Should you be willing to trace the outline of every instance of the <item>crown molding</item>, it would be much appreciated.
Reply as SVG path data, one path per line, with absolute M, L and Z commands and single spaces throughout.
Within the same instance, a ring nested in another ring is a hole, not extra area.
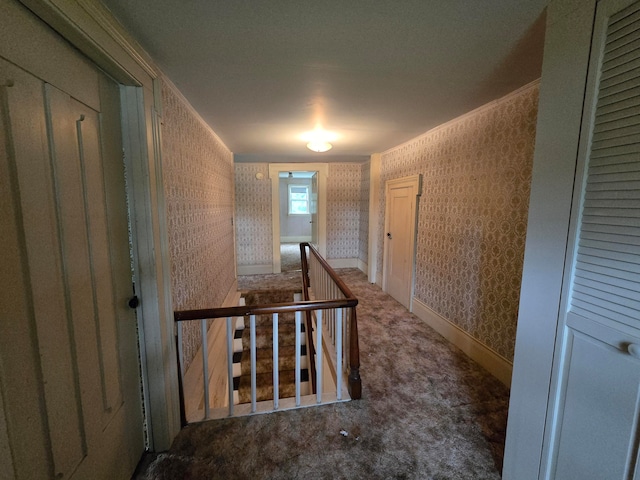
M 160 75 L 160 71 L 151 58 L 127 31 L 122 27 L 105 6 L 96 0 L 19 0 L 27 7 L 94 62 L 122 84 L 141 86 L 152 88 L 152 81 Z

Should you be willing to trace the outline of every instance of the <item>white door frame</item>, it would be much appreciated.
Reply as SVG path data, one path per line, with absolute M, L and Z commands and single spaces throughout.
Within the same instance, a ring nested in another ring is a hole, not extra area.
M 68 41 L 121 84 L 121 100 L 124 154 L 127 167 L 133 250 L 134 274 L 141 303 L 138 309 L 138 315 L 144 395 L 150 449 L 158 451 L 168 449 L 173 439 L 180 429 L 180 417 L 177 368 L 169 262 L 167 252 L 168 243 L 160 150 L 160 125 L 161 105 L 159 71 L 145 53 L 137 50 L 128 33 L 124 31 L 102 4 L 95 0 L 81 0 L 74 2 L 55 0 L 20 0 L 24 4 Z
M 419 174 L 411 176 L 385 181 L 385 221 L 383 235 L 383 243 L 384 247 L 383 256 L 383 270 L 382 287 L 383 291 L 387 292 L 387 286 L 389 243 L 386 236 L 386 232 L 389 232 L 390 217 L 389 212 L 389 193 L 392 188 L 397 188 L 403 186 L 413 187 L 416 194 L 412 199 L 412 205 L 413 213 L 411 226 L 412 230 L 410 234 L 411 275 L 408 311 L 412 312 L 415 283 L 415 270 L 416 264 L 415 260 L 416 252 L 417 224 L 418 208 L 418 198 L 421 194 L 422 186 L 422 176 Z
M 327 195 L 328 163 L 274 163 L 269 165 L 269 174 L 272 184 L 271 192 L 272 196 L 272 261 L 273 273 L 281 273 L 280 238 L 280 210 L 279 173 L 293 171 L 313 171 L 318 172 L 318 248 L 321 255 L 326 258 Z

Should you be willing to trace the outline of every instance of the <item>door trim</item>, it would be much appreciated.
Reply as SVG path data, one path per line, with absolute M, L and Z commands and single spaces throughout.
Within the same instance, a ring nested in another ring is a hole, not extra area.
M 272 183 L 271 194 L 272 192 L 272 273 L 281 273 L 280 236 L 280 207 L 279 172 L 300 171 L 314 171 L 318 173 L 318 249 L 321 255 L 326 258 L 327 208 L 327 199 L 328 163 L 273 163 L 269 165 L 269 177 Z
M 415 197 L 412 199 L 413 203 L 412 207 L 414 212 L 413 221 L 411 225 L 412 229 L 410 236 L 410 249 L 412 262 L 411 269 L 411 276 L 408 311 L 413 312 L 413 299 L 415 287 L 416 248 L 418 210 L 418 198 L 422 192 L 422 174 L 418 174 L 410 176 L 385 181 L 385 219 L 383 235 L 383 243 L 384 247 L 383 254 L 383 264 L 382 287 L 383 291 L 387 292 L 388 268 L 389 243 L 385 235 L 389 230 L 389 219 L 390 215 L 389 208 L 390 204 L 388 200 L 391 188 L 412 187 L 416 193 Z

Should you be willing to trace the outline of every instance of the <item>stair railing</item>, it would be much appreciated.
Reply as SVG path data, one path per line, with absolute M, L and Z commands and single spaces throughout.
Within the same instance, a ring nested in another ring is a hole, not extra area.
M 326 328 L 327 335 L 317 335 L 323 339 L 322 345 L 328 351 L 327 359 L 336 359 L 336 363 L 330 362 L 332 375 L 339 390 L 341 386 L 342 371 L 348 375 L 348 390 L 352 399 L 361 399 L 361 380 L 359 372 L 360 363 L 357 318 L 355 305 L 318 312 L 325 318 L 316 318 L 316 329 Z M 344 282 L 320 254 L 314 246 L 308 243 L 300 243 L 303 278 L 303 293 L 305 300 L 309 300 L 313 295 L 314 300 L 330 301 L 340 299 L 357 303 L 357 299 Z M 321 379 L 321 371 L 316 374 Z
M 344 283 L 311 245 L 304 243 L 301 246 L 303 270 L 303 301 L 261 305 L 244 305 L 206 309 L 174 311 L 174 320 L 177 324 L 176 343 L 180 346 L 181 322 L 200 321 L 201 343 L 200 352 L 202 367 L 202 396 L 197 403 L 203 407 L 187 409 L 185 403 L 185 380 L 183 373 L 181 353 L 177 356 L 182 420 L 183 425 L 195 421 L 273 411 L 345 400 L 342 394 L 342 375 L 336 372 L 348 371 L 348 388 L 351 399 L 359 399 L 361 395 L 356 309 L 358 301 Z M 271 315 L 273 327 L 273 401 L 258 401 L 256 385 L 256 315 Z M 285 313 L 295 313 L 295 398 L 279 398 L 279 356 L 278 339 L 279 315 Z M 238 404 L 234 391 L 234 373 L 233 369 L 234 341 L 237 321 L 249 318 L 251 356 L 251 402 L 246 404 Z M 315 368 L 310 370 L 314 395 L 301 395 L 301 328 L 303 311 L 307 320 L 307 349 L 313 348 L 311 318 L 316 319 L 315 338 L 316 351 L 308 358 Z M 210 385 L 214 369 L 218 370 L 217 381 L 224 377 L 227 392 L 224 406 L 211 408 Z M 323 391 L 322 376 L 325 353 L 336 382 L 336 390 L 333 394 Z M 226 353 L 214 368 L 210 369 L 210 353 L 226 343 Z M 323 325 L 329 331 L 329 340 L 323 339 Z M 306 253 L 307 248 L 311 254 L 308 260 Z M 347 347 L 342 349 L 343 338 Z M 219 373 L 226 368 L 226 375 Z M 348 323 L 341 320 L 348 317 Z M 212 331 L 216 337 L 212 339 Z

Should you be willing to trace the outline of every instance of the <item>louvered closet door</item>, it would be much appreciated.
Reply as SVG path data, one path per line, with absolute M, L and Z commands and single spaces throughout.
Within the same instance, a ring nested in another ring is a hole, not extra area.
M 640 478 L 638 455 L 640 405 L 640 1 L 603 0 L 599 3 L 593 39 L 588 98 L 585 109 L 576 193 L 578 197 L 574 210 L 573 233 L 575 247 L 569 254 L 569 273 L 565 289 L 566 314 L 559 332 L 560 355 L 556 367 L 556 383 L 552 389 L 553 407 L 548 421 L 549 443 L 544 478 L 569 479 L 617 479 Z

